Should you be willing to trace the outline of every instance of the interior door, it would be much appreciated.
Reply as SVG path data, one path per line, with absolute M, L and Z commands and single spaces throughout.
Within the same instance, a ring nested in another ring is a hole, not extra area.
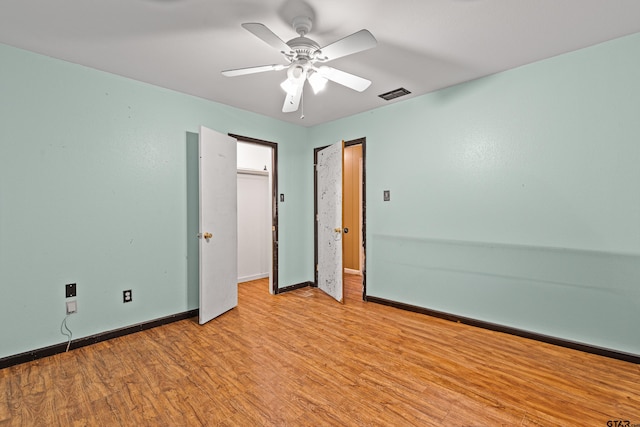
M 318 287 L 338 301 L 343 302 L 342 218 L 343 178 L 343 158 L 344 142 L 342 141 L 318 151 L 316 168 L 317 178 L 317 195 L 318 265 Z
M 203 324 L 237 306 L 238 298 L 237 277 L 237 180 L 236 176 L 237 164 L 237 140 L 201 126 L 199 138 L 199 265 L 199 323 Z

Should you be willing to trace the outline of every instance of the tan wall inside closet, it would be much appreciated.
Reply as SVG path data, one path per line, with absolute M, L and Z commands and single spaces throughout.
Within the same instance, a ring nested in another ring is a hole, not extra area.
M 343 204 L 343 227 L 348 228 L 349 232 L 343 234 L 343 264 L 344 268 L 352 270 L 360 270 L 360 249 L 361 245 L 360 234 L 361 191 L 362 187 L 361 182 L 361 174 L 362 144 L 345 147 L 344 151 L 344 186 L 343 191 L 344 195 Z

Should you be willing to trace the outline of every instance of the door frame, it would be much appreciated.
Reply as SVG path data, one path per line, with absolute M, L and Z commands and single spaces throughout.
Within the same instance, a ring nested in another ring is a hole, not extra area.
M 234 138 L 238 141 L 264 146 L 272 148 L 272 185 L 271 189 L 272 211 L 271 225 L 272 227 L 272 269 L 271 273 L 272 285 L 272 294 L 278 294 L 278 228 L 278 168 L 277 155 L 278 147 L 277 143 L 267 141 L 250 137 L 229 133 L 228 135 Z
M 365 302 L 367 300 L 366 285 L 366 257 L 367 253 L 366 238 L 366 137 L 360 138 L 344 142 L 344 147 L 358 145 L 362 145 L 362 230 L 363 252 L 364 258 L 362 274 L 363 280 L 363 290 L 362 297 Z M 329 146 L 326 146 L 314 148 L 313 168 L 314 172 L 314 215 L 313 219 L 314 227 L 314 281 L 312 284 L 313 288 L 318 286 L 318 273 L 317 269 L 318 261 L 318 209 L 317 198 L 318 194 L 317 181 L 317 168 L 318 152 Z

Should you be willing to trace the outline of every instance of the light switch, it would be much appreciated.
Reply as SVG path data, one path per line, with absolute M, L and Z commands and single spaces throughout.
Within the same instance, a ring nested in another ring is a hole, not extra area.
M 383 193 L 383 201 L 390 201 L 390 190 L 384 190 Z

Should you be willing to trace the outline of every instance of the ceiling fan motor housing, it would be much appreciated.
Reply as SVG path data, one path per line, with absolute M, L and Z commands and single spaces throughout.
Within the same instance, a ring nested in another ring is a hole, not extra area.
M 294 53 L 294 57 L 291 59 L 292 61 L 299 60 L 310 60 L 315 58 L 315 52 L 320 50 L 320 46 L 314 41 L 308 38 L 304 37 L 297 37 L 286 43 Z

